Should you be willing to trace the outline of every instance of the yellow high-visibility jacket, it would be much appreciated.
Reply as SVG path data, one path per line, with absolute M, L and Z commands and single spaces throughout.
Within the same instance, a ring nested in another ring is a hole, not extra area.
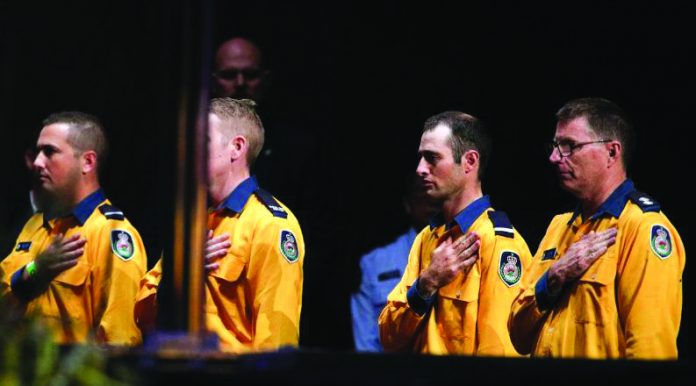
M 494 212 L 487 195 L 470 204 L 456 216 L 452 224 L 444 224 L 443 220 L 436 221 L 421 231 L 414 241 L 405 272 L 399 284 L 393 289 L 379 318 L 380 338 L 386 351 L 407 351 L 421 353 L 502 356 L 518 356 L 510 341 L 507 329 L 507 322 L 511 304 L 518 292 L 519 282 L 524 276 L 531 257 L 529 250 L 524 240 L 512 226 L 503 212 Z M 438 290 L 434 298 L 426 300 L 420 297 L 413 285 L 420 274 L 429 266 L 433 250 L 447 237 L 457 238 L 464 233 L 475 231 L 480 237 L 479 259 L 466 273 L 462 272 L 451 282 Z
M 303 267 L 305 248 L 303 237 L 298 221 L 291 212 L 267 193 L 259 189 L 255 179 L 251 177 L 238 186 L 220 207 L 209 211 L 208 226 L 215 236 L 229 234 L 231 246 L 227 255 L 218 260 L 219 268 L 207 274 L 205 281 L 205 318 L 207 331 L 216 333 L 220 340 L 221 350 L 233 353 L 274 350 L 284 346 L 296 347 L 299 343 L 299 325 L 302 301 Z M 136 309 L 136 316 L 141 326 L 152 326 L 154 319 L 156 293 L 162 270 L 160 261 L 143 279 Z
M 552 220 L 535 256 L 529 274 L 523 282 L 519 296 L 513 304 L 509 324 L 512 340 L 518 351 L 540 357 L 674 359 L 678 356 L 676 342 L 680 324 L 682 301 L 682 275 L 685 263 L 685 250 L 679 235 L 674 227 L 652 199 L 636 191 L 632 182 L 627 179 L 607 200 L 594 215 L 584 220 L 578 211 L 558 215 Z M 601 231 L 612 227 L 618 227 L 616 242 L 577 281 L 567 284 L 559 294 L 549 294 L 546 285 L 546 273 L 549 267 L 565 253 L 569 246 L 591 231 Z
M 15 248 L 0 264 L 0 293 L 13 304 L 20 307 L 27 313 L 36 313 L 42 317 L 54 334 L 56 342 L 60 344 L 84 343 L 89 340 L 114 345 L 138 345 L 141 341 L 141 334 L 134 321 L 133 310 L 139 282 L 146 270 L 146 252 L 139 234 L 119 210 L 113 207 L 99 189 L 79 203 L 69 216 L 55 219 L 45 219 L 42 213 L 38 213 L 30 218 L 19 235 Z M 21 278 L 24 267 L 48 247 L 55 236 L 61 232 L 67 238 L 77 233 L 87 240 L 83 255 L 79 257 L 77 265 L 62 272 L 49 283 L 48 288 L 35 288 L 30 278 L 24 283 Z

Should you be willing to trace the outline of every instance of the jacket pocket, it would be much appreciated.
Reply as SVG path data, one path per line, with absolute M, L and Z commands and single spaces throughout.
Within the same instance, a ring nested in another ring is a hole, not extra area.
M 53 290 L 47 292 L 52 299 L 49 303 L 44 303 L 43 308 L 45 313 L 50 316 L 61 318 L 69 317 L 75 321 L 83 321 L 87 320 L 87 314 L 90 310 L 91 296 L 87 288 L 87 280 L 91 271 L 89 266 L 79 262 L 77 265 L 64 271 L 54 278 L 51 284 Z
M 575 319 L 577 323 L 588 324 L 599 326 L 603 326 L 611 322 L 616 319 L 615 290 L 614 284 L 617 271 L 617 260 L 611 256 L 603 256 L 590 267 L 580 279 L 571 300 L 572 304 L 570 306 L 575 315 Z
M 617 263 L 616 259 L 609 256 L 602 256 L 580 277 L 580 282 L 584 283 L 588 283 L 596 285 L 607 285 L 612 284 L 616 276 L 617 268 Z
M 233 258 L 223 264 L 216 270 L 211 273 L 211 277 L 212 276 L 219 280 L 223 282 L 229 283 L 233 283 L 237 281 L 241 275 L 242 271 L 244 270 L 245 264 L 238 260 Z
M 437 323 L 441 335 L 455 341 L 467 341 L 475 339 L 475 328 L 478 304 L 480 281 L 480 276 L 477 272 L 473 271 L 461 280 L 457 280 L 444 287 L 439 290 L 438 295 Z
M 85 264 L 78 263 L 77 265 L 64 271 L 60 275 L 56 276 L 54 280 L 64 286 L 75 287 L 82 287 L 85 283 L 88 276 L 90 272 L 90 268 Z
M 246 266 L 242 261 L 232 258 L 225 262 L 216 270 L 210 273 L 211 278 L 208 279 L 207 299 L 205 303 L 205 309 L 208 314 L 215 315 L 216 318 L 226 315 L 234 319 L 239 319 L 244 313 L 246 299 L 244 295 L 242 275 Z

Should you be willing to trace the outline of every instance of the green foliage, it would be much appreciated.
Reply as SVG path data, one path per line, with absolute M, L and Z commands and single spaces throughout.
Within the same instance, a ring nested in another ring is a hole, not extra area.
M 105 371 L 107 358 L 103 350 L 94 345 L 79 345 L 61 348 L 54 343 L 51 334 L 38 317 L 25 316 L 8 305 L 0 297 L 0 386 L 18 386 L 22 385 L 43 386 L 90 386 L 95 385 L 120 386 L 125 384 L 109 377 Z

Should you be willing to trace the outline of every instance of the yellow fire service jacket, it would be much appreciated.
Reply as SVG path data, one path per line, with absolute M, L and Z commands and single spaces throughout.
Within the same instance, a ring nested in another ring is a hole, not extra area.
M 290 211 L 259 187 L 254 177 L 250 177 L 239 185 L 218 208 L 209 210 L 208 225 L 215 236 L 229 234 L 231 245 L 227 255 L 218 260 L 220 267 L 206 275 L 205 289 L 206 330 L 216 333 L 219 338 L 221 350 L 233 353 L 274 350 L 284 346 L 299 346 L 299 325 L 302 301 L 303 267 L 305 248 L 303 237 L 298 221 Z M 162 270 L 160 261 L 143 279 L 136 309 L 136 317 L 145 329 L 153 325 L 156 310 L 155 297 Z
M 524 240 L 512 226 L 505 213 L 492 210 L 489 196 L 483 196 L 472 203 L 455 217 L 453 223 L 445 224 L 441 216 L 436 217 L 416 238 L 412 247 L 405 272 L 400 282 L 391 292 L 379 318 L 380 338 L 386 351 L 407 351 L 421 353 L 502 356 L 518 356 L 511 343 L 507 330 L 507 320 L 511 304 L 518 292 L 518 285 L 532 256 Z M 416 279 L 430 265 L 432 251 L 447 237 L 457 238 L 463 234 L 472 230 L 480 236 L 479 260 L 466 272 L 462 272 L 449 284 L 439 289 L 433 297 L 427 299 L 420 296 L 416 288 Z
M 132 315 L 139 282 L 146 269 L 146 252 L 139 234 L 119 210 L 112 206 L 100 189 L 82 200 L 67 217 L 48 219 L 39 212 L 29 219 L 18 237 L 16 247 L 0 264 L 0 293 L 13 304 L 28 314 L 37 313 L 45 320 L 59 344 L 83 343 L 89 340 L 114 345 L 138 345 L 141 341 L 141 335 Z M 62 272 L 49 283 L 47 288 L 37 288 L 30 277 L 27 281 L 20 280 L 25 267 L 47 248 L 58 233 L 64 234 L 66 238 L 78 233 L 87 240 L 83 255 L 79 257 L 77 265 Z
M 682 275 L 685 263 L 684 247 L 677 231 L 660 209 L 660 205 L 644 194 L 636 191 L 632 181 L 626 180 L 610 196 L 595 214 L 584 220 L 578 207 L 575 212 L 558 215 L 552 221 L 533 260 L 533 264 L 512 307 L 509 323 L 511 337 L 518 351 L 540 357 L 594 358 L 677 359 L 676 341 L 680 324 L 682 301 Z M 569 246 L 591 231 L 601 231 L 612 227 L 618 228 L 616 243 L 602 256 L 576 281 L 568 284 L 557 294 L 550 294 L 546 285 L 548 268 L 565 253 Z

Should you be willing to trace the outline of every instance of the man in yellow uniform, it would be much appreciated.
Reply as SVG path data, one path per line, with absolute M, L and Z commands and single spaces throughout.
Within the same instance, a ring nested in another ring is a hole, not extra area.
M 432 220 L 430 226 L 423 229 L 413 242 L 404 276 L 388 297 L 388 301 L 379 318 L 380 339 L 386 351 L 408 351 L 421 353 L 502 356 L 517 356 L 508 335 L 506 324 L 511 303 L 518 292 L 517 287 L 531 256 L 525 241 L 513 228 L 505 213 L 493 210 L 489 197 L 482 194 L 481 179 L 490 153 L 491 141 L 478 118 L 459 112 L 444 112 L 428 119 L 425 123 L 419 149 L 420 160 L 417 171 L 423 182 L 428 195 L 441 201 L 441 213 Z
M 0 263 L 0 289 L 2 296 L 21 312 L 36 313 L 45 319 L 60 344 L 84 343 L 89 340 L 112 345 L 135 345 L 140 343 L 141 336 L 132 316 L 139 281 L 146 269 L 146 256 L 142 241 L 138 233 L 121 212 L 109 203 L 99 185 L 98 170 L 106 154 L 107 145 L 102 126 L 95 117 L 79 112 L 66 112 L 51 115 L 45 120 L 37 142 L 37 153 L 33 166 L 38 181 L 36 192 L 42 210 L 29 219 L 18 237 L 16 246 L 7 258 Z
M 262 123 L 255 111 L 253 101 L 218 98 L 211 101 L 209 120 L 209 178 L 208 193 L 212 204 L 208 216 L 209 238 L 206 249 L 206 297 L 205 306 L 207 330 L 216 333 L 223 351 L 238 353 L 279 349 L 284 346 L 297 346 L 299 341 L 299 325 L 301 306 L 305 247 L 299 223 L 292 213 L 267 192 L 260 188 L 249 170 L 263 146 L 264 135 Z M 161 276 L 161 264 L 157 264 L 142 281 L 136 313 L 140 325 L 146 330 L 153 325 L 156 292 Z
M 534 263 L 512 308 L 509 323 L 511 338 L 519 352 L 541 357 L 596 358 L 676 359 L 678 355 L 676 341 L 681 320 L 682 290 L 681 280 L 685 262 L 685 252 L 680 236 L 654 200 L 636 190 L 632 181 L 627 178 L 627 167 L 634 154 L 634 133 L 622 110 L 612 102 L 597 97 L 569 101 L 557 114 L 558 121 L 549 159 L 559 174 L 561 187 L 574 195 L 580 201 L 574 212 L 558 215 L 552 221 L 534 259 Z

